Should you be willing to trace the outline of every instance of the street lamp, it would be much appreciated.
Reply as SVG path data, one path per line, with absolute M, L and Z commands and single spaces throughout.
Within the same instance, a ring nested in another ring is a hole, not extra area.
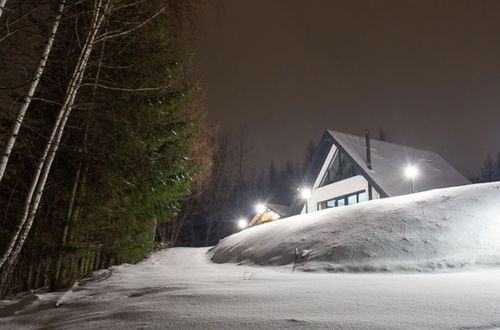
M 306 215 L 308 212 L 308 199 L 310 198 L 311 194 L 311 189 L 307 188 L 301 188 L 300 191 L 301 198 L 305 200 L 306 211 Z
M 265 212 L 267 209 L 268 208 L 264 205 L 266 204 L 258 203 L 255 207 L 256 212 L 260 214 L 266 213 Z
M 410 179 L 410 183 L 411 193 L 414 193 L 414 179 L 418 176 L 419 172 L 417 167 L 413 165 L 410 165 L 405 168 L 404 173 L 407 178 Z
M 238 220 L 237 224 L 239 229 L 243 229 L 247 227 L 248 225 L 246 220 L 242 218 Z

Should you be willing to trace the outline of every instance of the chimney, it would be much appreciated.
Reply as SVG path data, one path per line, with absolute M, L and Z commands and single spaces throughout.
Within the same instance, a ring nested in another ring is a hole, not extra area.
M 370 139 L 369 132 L 367 129 L 365 132 L 365 141 L 366 159 L 366 164 L 367 168 L 371 170 L 372 169 L 371 158 L 371 154 Z

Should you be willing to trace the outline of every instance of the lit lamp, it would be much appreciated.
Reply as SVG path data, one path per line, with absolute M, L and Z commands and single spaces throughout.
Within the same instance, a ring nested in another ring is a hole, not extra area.
M 308 199 L 310 198 L 311 194 L 311 190 L 308 188 L 301 188 L 300 191 L 301 198 L 305 200 L 306 211 L 306 215 L 308 212 Z
M 257 213 L 261 214 L 266 213 L 264 212 L 268 209 L 267 208 L 264 204 L 260 203 L 255 206 L 255 208 Z
M 414 180 L 418 175 L 419 174 L 418 169 L 416 166 L 410 165 L 405 168 L 404 173 L 407 178 L 410 179 L 410 183 L 411 193 L 414 193 Z
M 243 229 L 247 227 L 248 225 L 246 220 L 242 218 L 238 220 L 237 224 L 239 229 Z

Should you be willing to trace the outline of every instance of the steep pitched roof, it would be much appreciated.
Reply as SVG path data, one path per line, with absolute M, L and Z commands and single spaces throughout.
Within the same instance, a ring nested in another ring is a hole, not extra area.
M 366 167 L 365 144 L 364 137 L 357 136 L 326 129 L 323 135 L 310 163 L 304 179 L 304 186 L 312 186 L 318 177 L 327 157 L 332 145 L 336 145 L 339 149 L 344 151 L 357 168 L 383 197 L 396 196 L 410 193 L 410 182 L 403 175 L 404 168 L 410 164 L 418 167 L 420 173 L 414 182 L 414 191 L 416 192 L 440 188 L 470 184 L 467 179 L 437 154 L 433 152 L 382 141 L 370 138 L 372 171 Z M 289 215 L 299 214 L 305 202 L 296 196 L 290 207 Z
M 410 164 L 418 167 L 419 175 L 414 181 L 414 191 L 416 192 L 439 188 L 469 184 L 470 182 L 461 174 L 437 154 L 433 152 L 409 147 L 402 145 L 382 141 L 374 139 L 370 139 L 371 149 L 371 156 L 372 170 L 368 169 L 366 165 L 365 148 L 365 141 L 363 137 L 338 132 L 331 130 L 325 131 L 330 135 L 335 145 L 340 149 L 345 151 L 356 164 L 369 178 L 374 183 L 375 187 L 379 187 L 387 196 L 395 196 L 410 193 L 410 184 L 408 179 L 404 177 L 403 172 L 404 168 Z

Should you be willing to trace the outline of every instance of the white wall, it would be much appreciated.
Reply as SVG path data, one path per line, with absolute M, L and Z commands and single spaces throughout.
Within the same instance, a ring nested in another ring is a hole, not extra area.
M 363 176 L 359 175 L 340 181 L 321 187 L 320 185 L 333 156 L 334 156 L 336 150 L 336 146 L 333 146 L 329 153 L 317 178 L 311 192 L 311 195 L 307 203 L 307 211 L 310 213 L 318 210 L 318 203 L 323 201 L 332 199 L 340 196 L 364 190 L 366 191 L 368 197 L 368 181 Z M 372 186 L 372 199 L 378 199 L 380 197 L 376 190 Z M 305 204 L 300 213 L 305 213 L 306 209 Z

